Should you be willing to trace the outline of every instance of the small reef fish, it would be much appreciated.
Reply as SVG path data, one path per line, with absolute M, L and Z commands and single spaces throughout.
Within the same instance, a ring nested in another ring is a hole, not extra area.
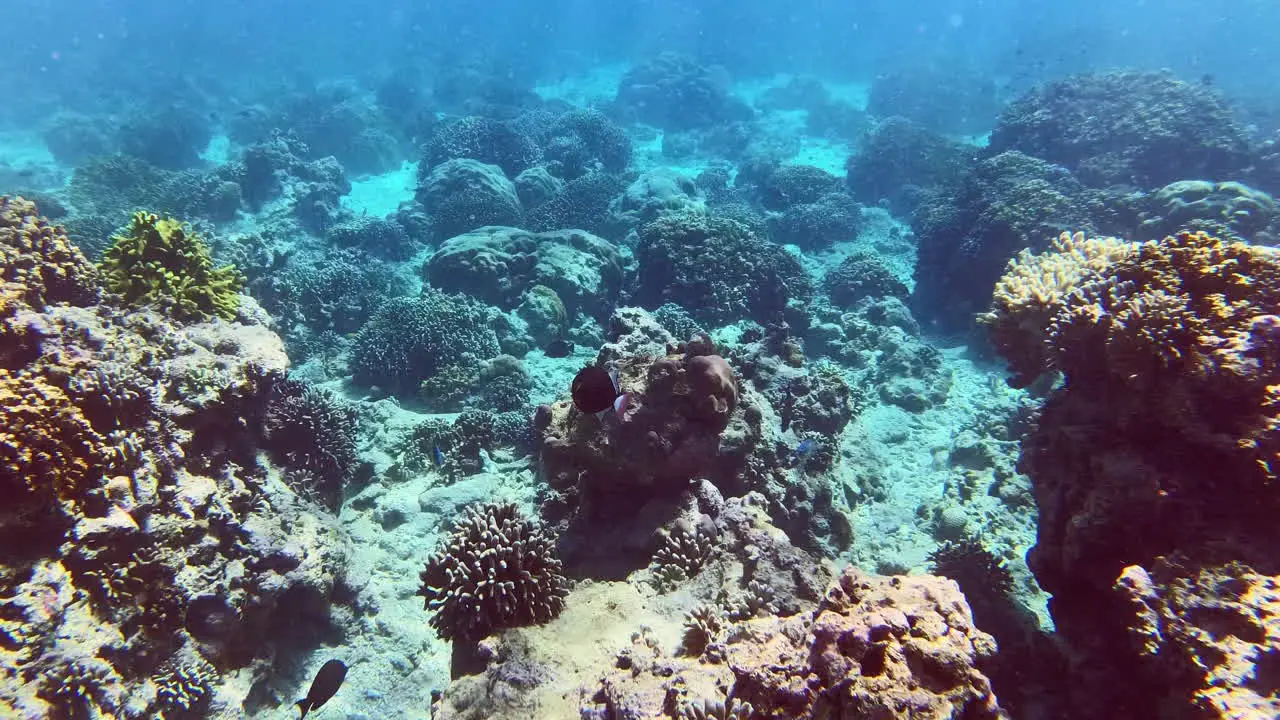
M 318 709 L 326 703 L 339 689 L 345 677 L 348 668 L 341 660 L 331 659 L 326 662 L 317 673 L 310 687 L 306 697 L 295 703 L 301 712 L 299 720 L 303 720 L 309 711 Z
M 574 352 L 574 344 L 573 342 L 558 338 L 549 342 L 544 352 L 548 358 L 562 358 L 567 357 Z
M 622 417 L 629 405 L 630 393 L 621 392 L 616 369 L 608 371 L 596 366 L 588 366 L 577 374 L 571 384 L 571 393 L 575 407 L 582 412 L 602 416 L 611 406 L 618 417 Z
M 817 447 L 817 441 L 807 438 L 800 441 L 790 455 L 787 463 L 788 467 L 796 467 L 802 465 L 813 453 Z
M 438 445 L 434 445 L 432 451 L 433 462 L 437 468 L 442 468 L 446 461 L 445 455 L 441 450 Z

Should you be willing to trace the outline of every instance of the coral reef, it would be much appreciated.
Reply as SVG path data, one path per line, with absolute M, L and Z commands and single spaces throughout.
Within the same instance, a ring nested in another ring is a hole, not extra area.
M 448 123 L 435 132 L 425 151 L 422 163 L 423 168 L 432 168 L 447 161 L 459 159 L 469 159 L 483 164 L 496 166 L 513 178 L 537 163 L 542 152 L 535 142 L 508 123 L 479 116 L 468 116 Z
M 963 64 L 932 64 L 914 66 L 878 75 L 871 85 L 867 108 L 869 114 L 882 118 L 903 117 L 934 132 L 952 135 L 977 135 L 990 130 L 999 110 L 995 82 Z
M 430 623 L 442 637 L 464 640 L 478 640 L 497 630 L 548 621 L 556 617 L 563 608 L 567 584 L 554 550 L 554 540 L 543 528 L 523 516 L 515 505 L 491 503 L 468 509 L 439 550 L 429 559 L 421 576 L 425 608 L 433 612 Z
M 211 315 L 201 323 L 178 323 L 163 314 L 116 305 L 119 296 L 100 292 L 98 275 L 81 254 L 21 200 L 2 200 L 0 274 L 5 280 L 0 320 L 3 368 L 0 372 L 0 483 L 8 501 L 0 516 L 0 629 L 7 641 L 0 645 L 0 706 L 16 717 L 94 717 L 145 718 L 192 713 L 226 717 L 243 709 L 227 682 L 238 673 L 254 681 L 264 678 L 281 653 L 307 644 L 330 624 L 328 615 L 344 552 L 339 528 L 302 509 L 294 492 L 271 480 L 261 425 L 269 385 L 283 376 L 288 363 L 279 338 L 260 323 L 261 313 L 249 298 L 240 298 L 240 323 Z
M 449 295 L 428 286 L 419 297 L 395 298 L 384 303 L 357 333 L 350 360 L 351 371 L 356 382 L 382 387 L 392 393 L 409 394 L 416 392 L 420 384 L 444 368 L 461 363 L 475 363 L 499 355 L 498 339 L 488 323 L 488 309 L 476 301 L 461 295 Z
M 962 595 L 951 581 L 929 576 L 894 578 L 875 577 L 849 569 L 838 578 L 815 611 L 790 618 L 767 617 L 736 622 L 713 635 L 724 640 L 704 643 L 700 658 L 667 657 L 652 643 L 637 642 L 624 664 L 603 677 L 599 690 L 584 709 L 584 717 L 651 717 L 655 718 L 740 717 L 824 718 L 829 717 L 934 718 L 1005 718 L 979 665 L 995 654 L 995 641 L 975 627 Z
M 462 292 L 507 310 L 514 309 L 534 287 L 550 289 L 561 302 L 567 315 L 583 313 L 604 320 L 619 298 L 623 283 L 623 262 L 616 246 L 584 231 L 568 230 L 534 233 L 507 227 L 489 226 L 451 238 L 437 249 L 426 262 L 426 276 L 432 286 L 448 292 Z
M 959 332 L 971 329 L 973 317 L 984 310 L 990 298 L 990 290 L 1008 261 L 1022 248 L 1042 249 L 1063 231 L 1093 228 L 1092 208 L 1098 204 L 1094 196 L 1064 169 L 1018 152 L 1006 152 L 984 160 L 968 173 L 952 197 L 938 197 L 920 206 L 912 217 L 912 225 L 919 238 L 919 256 L 915 271 L 914 307 L 923 319 L 934 320 L 947 332 Z
M 1273 246 L 1280 238 L 1280 207 L 1270 195 L 1238 182 L 1217 182 L 1187 180 L 1171 183 L 1136 201 L 1139 208 L 1139 223 L 1135 239 L 1156 239 L 1181 232 L 1204 232 L 1214 236 Z
M 524 222 L 524 211 L 514 184 L 504 175 L 500 167 L 469 159 L 453 159 L 434 166 L 428 171 L 425 162 L 420 170 L 417 199 L 432 216 L 435 236 L 439 242 L 486 225 L 509 226 L 522 226 Z
M 1280 250 L 1185 233 L 1143 243 L 1063 235 L 1049 253 L 1020 255 L 997 285 L 992 310 L 983 320 L 1021 385 L 1048 371 L 1061 371 L 1067 382 L 1049 398 L 1023 448 L 1021 466 L 1031 478 L 1040 515 L 1037 542 L 1027 559 L 1038 581 L 1053 597 L 1051 611 L 1072 656 L 1071 692 L 1081 712 L 1147 713 L 1157 692 L 1169 717 L 1200 717 L 1205 713 L 1232 714 L 1265 694 L 1254 686 L 1223 693 L 1214 689 L 1222 656 L 1197 664 L 1201 631 L 1258 643 L 1257 633 L 1233 620 L 1211 621 L 1193 609 L 1212 585 L 1214 617 L 1258 616 L 1271 601 L 1266 591 L 1246 595 L 1247 587 L 1265 588 L 1279 568 L 1272 551 L 1278 538 L 1272 519 L 1280 503 L 1275 487 L 1280 458 L 1275 388 L 1280 385 L 1275 308 L 1280 300 Z M 1184 624 L 1160 620 L 1179 607 L 1189 614 Z
M 201 237 L 181 222 L 172 218 L 161 218 L 154 214 L 140 212 L 135 214 L 127 233 L 115 236 L 102 261 L 102 270 L 105 288 L 121 297 L 124 303 L 136 306 L 149 305 L 158 307 L 180 319 L 204 320 L 214 316 L 229 320 L 236 319 L 244 278 L 233 266 L 214 268 L 211 256 Z
M 769 322 L 788 309 L 790 302 L 807 302 L 812 291 L 809 278 L 794 257 L 775 245 L 755 236 L 741 223 L 712 215 L 687 214 L 662 217 L 640 228 L 636 253 L 638 272 L 635 301 L 652 308 L 670 302 L 682 305 L 700 321 L 715 324 L 732 322 L 745 316 L 761 322 Z
M 632 67 L 620 80 L 615 103 L 619 109 L 641 121 L 669 130 L 683 130 L 707 127 L 730 121 L 750 118 L 752 110 L 729 93 L 726 78 L 718 77 L 710 70 L 697 64 L 693 59 L 673 53 L 664 53 L 649 61 Z
M 848 189 L 856 200 L 869 204 L 885 204 L 893 213 L 908 216 L 920 201 L 922 192 L 932 188 L 949 189 L 956 185 L 977 159 L 977 149 L 945 138 L 903 118 L 887 118 L 863 137 L 856 153 L 846 163 Z
M 1188 178 L 1229 178 L 1248 165 L 1248 139 L 1220 94 L 1208 86 L 1178 80 L 1169 73 L 1113 72 L 1076 76 L 1044 84 L 1012 102 L 1002 112 L 989 142 L 993 152 L 1016 150 L 1068 168 L 1089 186 L 1130 185 L 1145 189 Z

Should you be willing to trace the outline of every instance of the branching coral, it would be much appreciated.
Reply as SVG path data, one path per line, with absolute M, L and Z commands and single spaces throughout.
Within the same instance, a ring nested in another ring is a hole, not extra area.
M 443 638 L 476 640 L 500 629 L 544 622 L 557 616 L 563 607 L 567 588 L 551 535 L 540 526 L 525 518 L 514 504 L 491 503 L 470 509 L 450 535 L 441 549 L 431 556 L 421 576 L 425 608 L 434 612 L 429 622 Z
M 102 266 L 106 288 L 119 295 L 127 305 L 157 305 L 180 319 L 205 320 L 215 316 L 230 320 L 236 319 L 244 278 L 233 266 L 215 268 L 207 247 L 201 238 L 178 220 L 143 212 L 134 214 L 128 233 L 114 236 L 112 245 L 105 253 Z
M 1240 577 L 1277 575 L 1275 514 L 1280 506 L 1280 372 L 1275 308 L 1280 306 L 1280 250 L 1191 232 L 1142 243 L 1065 237 L 1046 255 L 1025 254 L 1012 263 L 997 288 L 993 311 L 983 318 L 1023 384 L 1049 369 L 1063 372 L 1066 382 L 1052 393 L 1024 444 L 1019 466 L 1032 478 L 1039 514 L 1037 541 L 1027 560 L 1039 584 L 1053 595 L 1052 611 L 1061 638 L 1073 655 L 1071 687 L 1077 715 L 1145 715 L 1154 712 L 1152 697 L 1163 697 L 1161 711 L 1181 717 L 1199 716 L 1204 707 L 1197 698 L 1221 681 L 1210 679 L 1186 628 L 1202 621 L 1142 626 L 1183 588 L 1210 574 L 1238 578 L 1219 584 L 1227 594 Z M 1244 640 L 1255 631 L 1229 617 L 1218 599 L 1210 623 Z M 1232 598 L 1259 618 L 1272 602 L 1265 594 Z M 1149 611 L 1128 607 L 1151 600 Z

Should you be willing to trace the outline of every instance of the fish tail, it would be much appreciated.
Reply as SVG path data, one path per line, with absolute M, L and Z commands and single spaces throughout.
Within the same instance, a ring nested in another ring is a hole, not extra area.
M 306 716 L 308 711 L 308 702 L 307 698 L 303 698 L 294 704 L 299 708 L 301 714 L 300 715 L 299 720 L 303 720 Z

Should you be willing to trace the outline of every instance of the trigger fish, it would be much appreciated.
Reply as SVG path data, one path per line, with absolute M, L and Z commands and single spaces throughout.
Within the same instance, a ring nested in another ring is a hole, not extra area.
M 319 709 L 337 692 L 343 681 L 348 668 L 341 660 L 331 659 L 326 662 L 317 673 L 309 689 L 306 697 L 295 703 L 301 712 L 299 720 L 304 719 L 309 711 Z

